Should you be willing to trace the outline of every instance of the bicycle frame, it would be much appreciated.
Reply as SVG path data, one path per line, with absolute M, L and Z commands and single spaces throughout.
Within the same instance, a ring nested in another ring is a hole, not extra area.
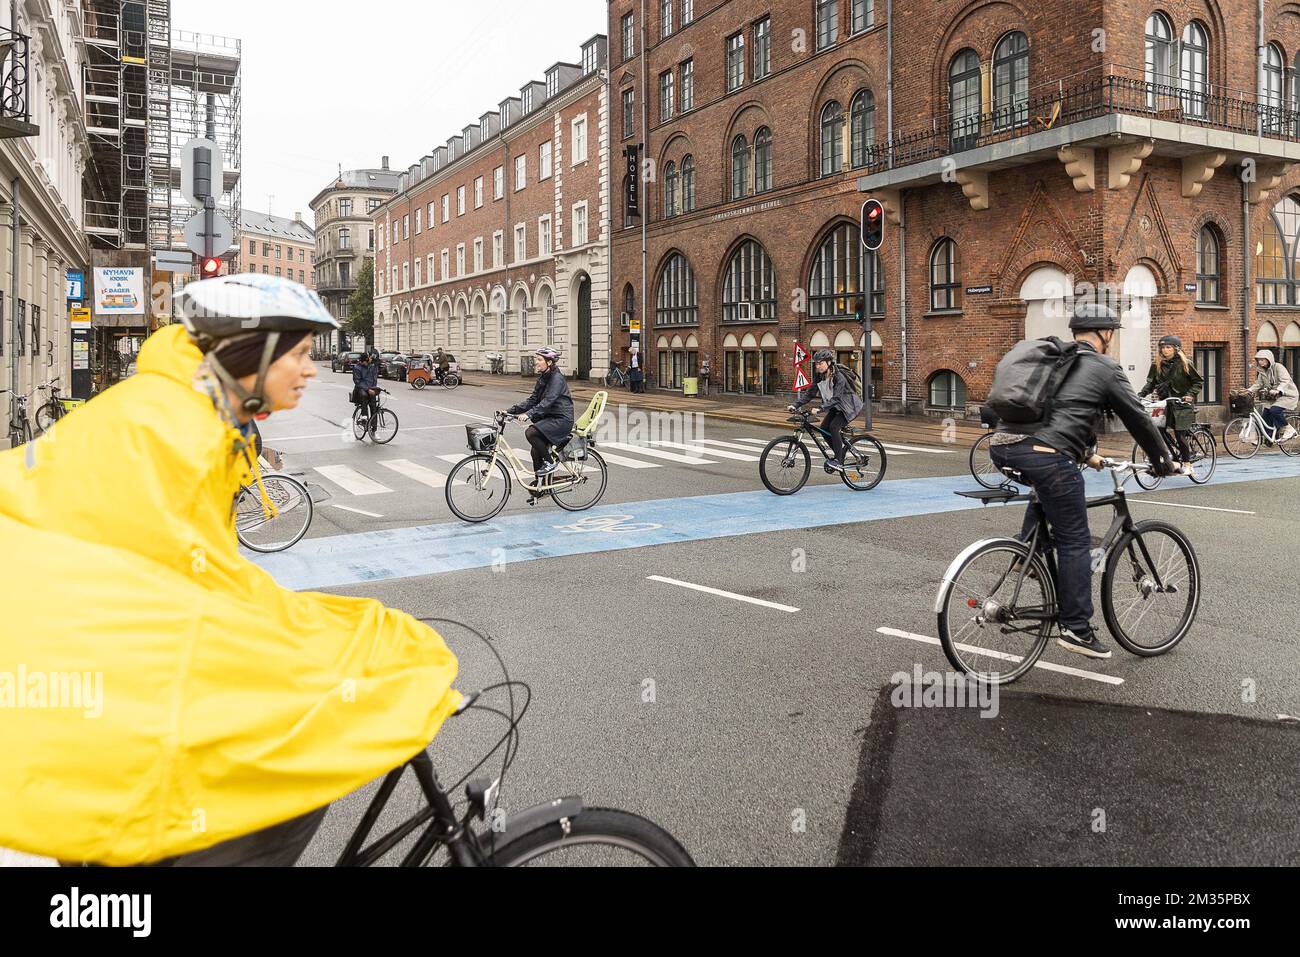
M 535 485 L 532 471 L 527 470 L 518 455 L 505 437 L 505 423 L 498 427 L 498 440 L 493 450 L 487 470 L 489 474 L 499 461 L 504 458 L 515 480 L 522 488 L 531 493 L 556 491 L 556 482 L 552 481 L 543 486 Z M 578 483 L 582 476 L 575 475 L 565 459 L 561 458 L 561 466 L 567 470 L 567 477 L 560 477 L 560 492 Z

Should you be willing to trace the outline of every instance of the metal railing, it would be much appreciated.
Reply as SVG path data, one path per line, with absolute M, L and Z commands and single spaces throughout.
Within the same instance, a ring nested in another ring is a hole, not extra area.
M 29 104 L 29 37 L 0 27 L 0 117 L 31 123 Z
M 1262 102 L 1259 94 L 1213 85 L 1180 85 L 1176 77 L 1162 77 L 1160 82 L 1150 81 L 1142 70 L 1109 63 L 1028 90 L 1026 95 L 992 110 L 976 113 L 949 111 L 896 131 L 892 141 L 874 144 L 867 150 L 867 175 L 1023 137 L 1052 128 L 1117 113 L 1145 116 L 1160 120 L 1291 141 L 1300 141 L 1300 100 Z

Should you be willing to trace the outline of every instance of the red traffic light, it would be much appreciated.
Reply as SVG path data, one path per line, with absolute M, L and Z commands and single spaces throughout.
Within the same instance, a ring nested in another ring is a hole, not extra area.
M 868 218 L 873 221 L 877 220 L 880 215 L 880 208 L 874 206 L 869 208 L 868 214 Z
M 217 257 L 207 257 L 202 260 L 201 269 L 201 274 L 203 278 L 211 278 L 216 276 L 220 273 L 221 265 L 221 259 Z
M 862 212 L 861 235 L 863 246 L 869 251 L 879 251 L 884 243 L 885 221 L 885 210 L 882 204 L 877 200 L 869 200 L 863 204 Z

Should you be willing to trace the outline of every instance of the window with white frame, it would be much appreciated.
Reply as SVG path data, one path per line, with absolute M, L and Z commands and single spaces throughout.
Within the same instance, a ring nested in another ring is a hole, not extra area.
M 450 218 L 450 198 L 449 194 L 444 194 L 442 198 L 442 222 L 447 223 Z
M 764 17 L 753 26 L 753 76 L 755 80 L 764 79 L 771 71 L 771 17 Z
M 552 142 L 549 140 L 539 146 L 539 181 L 543 181 L 549 179 L 552 174 Z
M 674 107 L 674 73 L 671 69 L 659 75 L 660 122 L 664 122 L 672 118 Z
M 402 289 L 409 289 L 409 279 L 410 263 L 402 263 Z
M 402 226 L 402 235 L 403 239 L 409 239 L 409 225 L 410 227 L 409 218 L 409 214 L 403 215 Z
M 816 0 L 816 49 L 820 51 L 836 43 L 838 36 L 839 0 Z
M 502 231 L 496 231 L 493 236 L 493 267 L 497 269 L 503 267 L 504 253 L 504 235 Z
M 465 273 L 466 257 L 466 248 L 463 243 L 457 245 L 456 256 L 456 261 L 457 275 L 462 277 Z
M 624 60 L 630 59 L 636 55 L 635 31 L 634 16 L 630 12 L 620 20 L 620 32 L 622 43 L 622 56 Z
M 681 112 L 686 113 L 694 108 L 694 67 L 693 60 L 689 60 L 682 63 L 680 67 L 681 73 Z
M 443 281 L 447 281 L 450 277 L 450 249 L 443 249 L 440 254 L 441 264 L 440 262 L 441 276 Z
M 427 265 L 427 269 L 426 273 L 427 277 L 427 281 L 432 285 L 435 281 L 435 262 L 433 254 L 429 254 L 426 259 Z
M 484 240 L 480 237 L 474 240 L 473 255 L 474 272 L 479 273 L 483 271 L 484 265 Z
M 514 191 L 518 192 L 526 187 L 526 154 L 522 154 L 516 157 L 515 164 Z
M 463 216 L 466 208 L 466 189 L 463 185 L 457 188 L 457 216 Z
M 573 205 L 573 222 L 571 247 L 578 247 L 588 244 L 588 206 L 586 201 Z
M 427 208 L 427 215 L 426 220 L 428 228 L 432 229 L 435 225 L 436 221 L 435 206 L 434 201 L 429 201 Z
M 583 115 L 572 120 L 572 137 L 571 160 L 572 165 L 576 166 L 586 161 L 588 157 L 587 126 L 587 115 Z
M 874 0 L 852 0 L 852 21 L 851 32 L 855 34 L 874 26 Z
M 504 192 L 504 168 L 499 166 L 494 169 L 493 178 L 493 194 L 494 200 L 499 200 L 503 198 Z
M 628 138 L 634 135 L 635 131 L 635 90 L 631 88 L 622 91 L 623 138 Z
M 538 229 L 538 250 L 540 256 L 546 256 L 551 255 L 553 248 L 552 235 L 552 218 L 549 214 L 539 218 Z
M 484 201 L 484 180 L 481 175 L 474 180 L 474 209 L 482 208 Z
M 514 259 L 516 263 L 522 262 L 527 258 L 526 241 L 526 229 L 524 224 L 516 224 L 514 231 L 514 242 L 515 246 Z
M 421 261 L 417 259 L 413 262 L 414 270 L 414 284 L 417 288 L 422 284 L 421 275 Z
M 422 210 L 418 208 L 415 211 L 415 231 L 416 235 L 419 235 L 421 231 L 422 219 Z
M 729 93 L 739 88 L 745 83 L 745 40 L 744 33 L 740 32 L 728 37 L 726 41 L 726 88 Z
M 672 35 L 674 27 L 673 21 L 674 7 L 675 0 L 660 0 L 660 14 L 661 38 L 666 38 Z

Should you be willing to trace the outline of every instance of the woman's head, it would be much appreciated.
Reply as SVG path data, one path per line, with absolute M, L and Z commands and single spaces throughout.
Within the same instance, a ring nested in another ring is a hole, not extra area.
M 286 333 L 256 333 L 243 337 L 223 341 L 209 354 L 250 395 L 257 389 L 259 374 L 271 337 L 275 335 L 276 341 L 270 347 L 270 358 L 260 390 L 266 406 L 259 412 L 275 412 L 292 410 L 298 406 L 309 381 L 317 376 L 317 369 L 311 358 L 312 336 L 310 332 Z M 238 409 L 242 404 L 234 400 L 234 404 Z
M 538 349 L 534 354 L 535 370 L 539 375 L 555 367 L 560 356 L 556 350 L 549 348 Z

